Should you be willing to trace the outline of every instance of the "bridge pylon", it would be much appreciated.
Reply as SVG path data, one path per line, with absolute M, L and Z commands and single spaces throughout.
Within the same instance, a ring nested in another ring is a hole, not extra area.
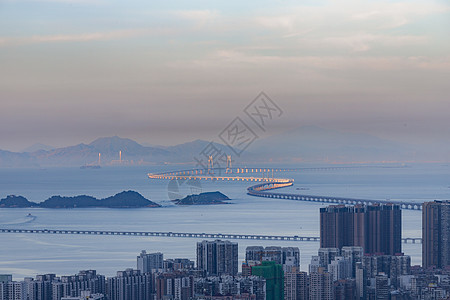
M 227 155 L 226 170 L 225 174 L 226 173 L 232 173 L 232 162 L 231 155 Z
M 213 157 L 211 154 L 208 158 L 208 174 L 212 174 L 213 172 Z

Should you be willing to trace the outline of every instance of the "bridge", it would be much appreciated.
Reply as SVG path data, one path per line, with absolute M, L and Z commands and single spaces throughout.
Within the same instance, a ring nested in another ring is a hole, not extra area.
M 251 186 L 247 190 L 247 194 L 252 196 L 270 198 L 301 201 L 315 202 L 331 204 L 343 204 L 352 205 L 363 204 L 370 205 L 378 203 L 379 204 L 387 204 L 392 203 L 399 204 L 402 209 L 421 210 L 423 204 L 412 202 L 395 202 L 387 200 L 373 200 L 361 199 L 338 197 L 320 196 L 308 195 L 285 193 L 268 192 L 267 190 L 270 190 L 287 186 L 290 186 L 285 183 L 276 183 L 269 182 L 265 183 L 259 184 Z
M 415 210 L 421 210 L 423 204 L 415 202 L 395 202 L 388 200 L 378 200 L 360 199 L 341 197 L 336 197 L 285 193 L 270 192 L 270 190 L 291 186 L 293 185 L 294 180 L 285 178 L 274 178 L 274 172 L 284 172 L 301 170 L 303 169 L 255 168 L 230 168 L 227 162 L 227 168 L 212 168 L 212 161 L 208 165 L 208 169 L 194 169 L 174 171 L 155 174 L 151 173 L 147 174 L 149 179 L 188 180 L 237 181 L 259 182 L 261 183 L 248 187 L 247 194 L 252 196 L 270 198 L 323 203 L 330 204 L 345 204 L 349 205 L 366 204 L 366 205 L 395 203 L 400 205 L 402 209 Z M 324 170 L 335 169 L 350 168 L 351 167 L 325 167 Z M 321 168 L 307 168 L 313 170 L 318 170 Z M 246 175 L 251 173 L 251 177 Z
M 127 236 L 150 237 L 167 237 L 190 238 L 230 239 L 235 240 L 253 240 L 276 241 L 319 242 L 320 241 L 320 237 L 300 236 L 270 235 L 238 234 L 206 233 L 173 232 L 159 232 L 127 231 L 114 231 L 92 230 L 77 230 L 55 229 L 24 229 L 0 228 L 0 233 L 12 233 L 35 234 L 54 234 L 77 235 L 92 235 L 115 236 Z M 421 243 L 423 239 L 419 238 L 402 238 L 402 243 Z
M 158 174 L 149 173 L 147 174 L 149 179 L 184 180 L 196 180 L 227 181 L 242 181 L 265 182 L 275 182 L 286 183 L 293 180 L 292 179 L 274 178 L 273 176 L 274 172 L 283 171 L 292 171 L 295 169 L 279 169 L 257 168 L 211 168 L 206 170 L 202 169 L 197 169 L 183 170 L 172 172 L 156 173 Z M 241 176 L 243 174 L 254 174 L 255 176 Z M 261 174 L 261 176 L 257 176 L 255 174 Z M 233 176 L 230 174 L 237 174 Z

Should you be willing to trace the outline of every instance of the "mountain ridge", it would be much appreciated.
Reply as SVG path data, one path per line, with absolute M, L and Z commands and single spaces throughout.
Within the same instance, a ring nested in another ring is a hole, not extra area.
M 115 136 L 98 138 L 88 144 L 82 143 L 75 145 L 48 150 L 39 150 L 29 153 L 22 153 L 0 150 L 0 167 L 25 167 L 80 166 L 88 164 L 98 164 L 99 154 L 101 152 L 101 165 L 168 164 L 174 163 L 193 164 L 201 160 L 206 165 L 208 155 L 214 154 L 215 166 L 225 166 L 225 161 L 221 162 L 220 158 L 227 154 L 233 156 L 233 165 L 242 161 L 251 163 L 272 162 L 318 162 L 403 161 L 410 159 L 415 150 L 410 146 L 383 139 L 367 134 L 345 132 L 313 126 L 301 126 L 277 135 L 258 139 L 239 157 L 228 147 L 222 144 L 198 139 L 193 141 L 171 146 L 145 146 L 131 139 Z M 207 153 L 208 147 L 217 153 Z

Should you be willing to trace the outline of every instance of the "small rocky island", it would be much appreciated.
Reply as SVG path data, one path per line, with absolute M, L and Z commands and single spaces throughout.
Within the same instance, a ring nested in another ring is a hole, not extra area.
M 29 208 L 33 207 L 50 208 L 91 208 L 95 207 L 114 208 L 130 208 L 153 207 L 160 207 L 160 205 L 147 199 L 140 194 L 134 191 L 124 191 L 108 198 L 100 199 L 90 196 L 83 195 L 71 197 L 57 196 L 53 196 L 46 200 L 40 203 L 30 202 L 25 197 L 21 196 L 10 195 L 5 198 L 0 200 L 0 208 Z
M 227 204 L 231 204 L 226 200 L 230 200 L 227 196 L 218 191 L 214 192 L 208 192 L 197 194 L 189 195 L 182 199 L 178 199 L 172 200 L 176 205 L 206 205 Z

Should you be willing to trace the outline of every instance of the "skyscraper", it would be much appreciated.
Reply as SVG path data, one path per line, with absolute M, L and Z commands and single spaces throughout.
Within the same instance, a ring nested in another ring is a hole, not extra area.
M 353 246 L 353 209 L 344 205 L 335 205 L 322 208 L 320 208 L 320 248 L 336 248 L 340 249 L 344 246 Z
M 426 268 L 433 266 L 440 268 L 450 265 L 450 201 L 436 201 L 432 202 L 427 202 L 423 204 L 422 225 L 422 237 L 423 241 L 422 246 L 422 255 L 423 267 Z
M 399 205 L 391 204 L 384 205 L 372 205 L 366 206 L 364 228 L 365 226 L 364 237 L 364 244 L 356 246 L 363 246 L 365 254 L 374 254 L 376 253 L 388 255 L 393 255 L 401 253 L 401 210 Z M 355 228 L 360 228 L 360 224 L 356 223 Z
M 137 256 L 137 269 L 142 273 L 148 273 L 152 271 L 153 270 L 163 269 L 163 253 L 158 252 L 156 253 L 148 253 L 144 250 L 143 249 L 139 256 Z
M 320 226 L 321 248 L 341 248 L 344 246 L 361 246 L 366 254 L 379 254 L 394 255 L 401 252 L 401 213 L 400 206 L 395 204 L 377 204 L 373 205 L 366 205 L 346 206 L 342 205 L 332 206 L 320 209 Z
M 124 271 L 118 271 L 116 277 L 108 278 L 107 283 L 107 291 L 108 299 L 113 300 L 147 300 L 154 299 L 153 274 L 141 274 L 140 270 L 127 269 Z
M 321 268 L 319 268 L 318 272 L 311 273 L 309 277 L 309 300 L 333 300 L 333 280 L 331 274 L 325 271 Z
M 266 279 L 266 300 L 284 300 L 284 282 L 282 265 L 277 264 L 273 261 L 263 261 L 262 265 L 256 266 L 252 268 L 252 275 L 260 276 Z
M 288 272 L 284 272 L 284 300 L 308 300 L 308 277 L 306 272 L 300 272 L 296 270 L 292 270 Z
M 238 244 L 227 241 L 215 240 L 217 241 L 207 241 L 197 242 L 197 268 L 206 272 L 207 275 L 221 275 L 225 274 L 232 275 L 236 275 L 238 271 Z

